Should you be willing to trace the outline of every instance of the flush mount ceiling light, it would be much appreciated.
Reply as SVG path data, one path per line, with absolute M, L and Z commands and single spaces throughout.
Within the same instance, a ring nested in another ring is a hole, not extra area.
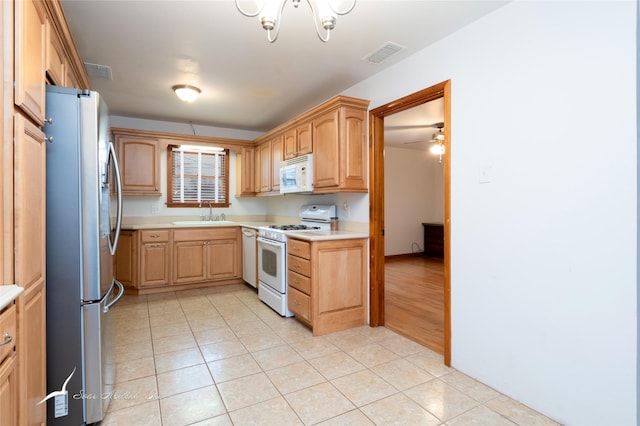
M 255 0 L 256 11 L 245 11 L 240 5 L 240 0 L 235 0 L 237 9 L 244 15 L 248 17 L 253 17 L 258 16 L 262 26 L 267 32 L 267 39 L 271 44 L 277 39 L 280 28 L 282 12 L 288 0 Z M 336 20 L 338 15 L 345 15 L 352 11 L 355 6 L 356 0 L 348 0 L 350 3 L 348 7 L 343 10 L 336 8 L 331 4 L 333 0 L 306 0 L 311 9 L 318 37 L 325 43 L 329 40 L 331 30 L 336 26 Z M 301 0 L 292 0 L 294 7 L 298 8 Z
M 195 101 L 201 92 L 201 90 L 194 86 L 182 84 L 172 86 L 172 89 L 181 100 L 187 102 L 191 102 Z

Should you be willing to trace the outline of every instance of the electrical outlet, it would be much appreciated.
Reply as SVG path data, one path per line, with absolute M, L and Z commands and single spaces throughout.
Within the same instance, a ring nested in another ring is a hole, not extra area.
M 151 208 L 151 214 L 158 214 L 159 212 L 159 206 L 155 205 L 152 205 Z

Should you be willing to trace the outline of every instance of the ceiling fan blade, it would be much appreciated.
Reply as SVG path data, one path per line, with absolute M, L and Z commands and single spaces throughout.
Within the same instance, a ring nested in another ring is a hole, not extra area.
M 420 129 L 437 128 L 439 129 L 444 127 L 444 123 L 442 122 L 435 122 L 437 123 L 428 124 L 420 125 L 422 124 L 410 125 L 405 125 L 389 126 L 385 125 L 385 130 L 403 130 Z

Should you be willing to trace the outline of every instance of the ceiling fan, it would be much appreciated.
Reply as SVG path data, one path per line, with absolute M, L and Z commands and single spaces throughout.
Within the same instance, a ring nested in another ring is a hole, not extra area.
M 437 132 L 433 133 L 432 138 L 427 141 L 422 140 L 420 141 L 405 142 L 402 144 L 411 144 L 427 142 L 433 143 L 445 140 L 444 139 L 444 122 L 438 122 L 429 125 L 415 126 L 411 127 L 432 128 L 438 128 Z

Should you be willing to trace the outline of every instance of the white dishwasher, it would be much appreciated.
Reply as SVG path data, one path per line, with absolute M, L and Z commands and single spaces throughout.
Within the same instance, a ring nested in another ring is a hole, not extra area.
M 243 251 L 243 280 L 255 288 L 257 288 L 257 244 L 256 240 L 257 236 L 257 232 L 255 229 L 242 227 L 242 231 L 243 239 L 242 243 Z

